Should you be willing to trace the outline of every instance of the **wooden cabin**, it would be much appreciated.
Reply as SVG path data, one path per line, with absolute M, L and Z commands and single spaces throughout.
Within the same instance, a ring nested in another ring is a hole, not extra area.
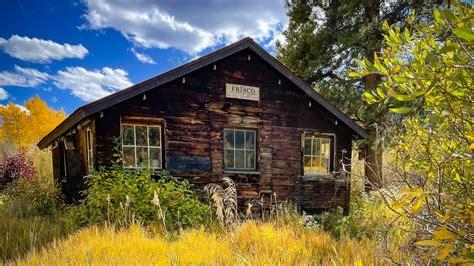
M 338 206 L 348 210 L 350 193 L 350 181 L 346 175 L 341 175 L 343 163 L 350 172 L 350 158 L 352 147 L 352 140 L 367 137 L 366 131 L 300 79 L 250 38 L 246 38 L 217 51 L 150 79 L 81 107 L 39 142 L 40 149 L 52 149 L 54 178 L 61 181 L 63 192 L 70 201 L 77 200 L 84 187 L 84 177 L 93 171 L 111 165 L 115 146 L 123 152 L 123 166 L 128 169 L 150 168 L 157 172 L 165 168 L 174 176 L 188 179 L 199 188 L 211 182 L 218 182 L 225 176 L 231 177 L 237 184 L 239 202 L 258 201 L 262 198 L 267 202 L 274 193 L 279 200 L 288 199 L 308 212 Z

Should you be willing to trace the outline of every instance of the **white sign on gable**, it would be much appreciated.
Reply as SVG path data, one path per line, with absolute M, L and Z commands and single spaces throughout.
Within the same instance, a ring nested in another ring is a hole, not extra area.
M 229 98 L 233 98 L 246 100 L 259 101 L 260 97 L 259 91 L 259 87 L 257 87 L 242 85 L 226 83 L 226 97 Z

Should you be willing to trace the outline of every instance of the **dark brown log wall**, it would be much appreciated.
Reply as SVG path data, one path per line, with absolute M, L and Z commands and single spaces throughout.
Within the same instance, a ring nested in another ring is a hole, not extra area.
M 313 180 L 304 179 L 302 169 L 301 135 L 305 132 L 331 133 L 335 135 L 336 148 L 334 171 L 340 169 L 341 150 L 346 150 L 347 154 L 351 154 L 351 142 L 353 131 L 339 121 L 336 126 L 336 118 L 275 70 L 250 50 L 246 50 L 223 59 L 212 65 L 205 67 L 146 93 L 146 99 L 141 95 L 116 105 L 95 115 L 97 164 L 101 166 L 109 165 L 113 155 L 114 139 L 120 135 L 120 117 L 131 116 L 155 117 L 164 119 L 165 166 L 173 175 L 188 178 L 199 186 L 212 182 L 217 182 L 225 176 L 230 176 L 237 182 L 241 203 L 251 200 L 257 201 L 263 196 L 268 203 L 271 194 L 275 192 L 279 199 L 288 199 L 308 210 L 332 207 L 338 205 L 348 209 L 349 195 L 349 182 L 328 178 Z M 251 128 L 257 130 L 258 163 L 256 171 L 251 173 L 228 172 L 224 170 L 223 155 L 223 128 Z M 260 102 L 225 98 L 225 83 L 231 83 L 260 87 Z

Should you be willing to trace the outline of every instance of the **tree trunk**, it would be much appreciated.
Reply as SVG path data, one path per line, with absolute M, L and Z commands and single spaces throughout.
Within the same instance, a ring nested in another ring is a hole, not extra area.
M 382 167 L 383 155 L 383 151 L 380 145 L 374 144 L 376 143 L 371 143 L 371 145 L 367 145 L 366 151 L 365 166 L 365 175 L 369 183 L 365 183 L 365 190 L 368 191 L 381 188 L 383 185 Z
M 376 123 L 371 125 L 371 127 L 369 130 L 369 136 L 372 138 L 369 142 L 369 144 L 366 149 L 365 168 L 365 175 L 368 180 L 371 184 L 366 184 L 365 189 L 367 191 L 380 188 L 383 186 L 382 164 L 383 158 L 383 151 L 381 143 L 376 139 L 380 137 L 375 126 L 382 126 Z M 365 87 L 367 91 L 372 91 L 377 87 L 379 76 L 374 74 L 370 74 L 364 77 L 364 81 Z M 373 58 L 373 53 L 372 55 L 370 58 Z

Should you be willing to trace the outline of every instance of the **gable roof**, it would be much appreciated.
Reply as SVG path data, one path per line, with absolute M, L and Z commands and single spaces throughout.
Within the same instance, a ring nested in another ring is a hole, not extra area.
M 364 129 L 321 95 L 294 74 L 287 68 L 250 38 L 247 37 L 237 42 L 197 59 L 157 76 L 105 97 L 80 107 L 77 109 L 38 143 L 38 147 L 42 150 L 85 118 L 93 114 L 101 111 L 109 107 L 155 88 L 196 70 L 216 62 L 231 55 L 248 48 L 257 54 L 284 76 L 294 83 L 297 87 L 304 91 L 307 95 L 320 104 L 360 136 L 367 139 L 368 134 Z

